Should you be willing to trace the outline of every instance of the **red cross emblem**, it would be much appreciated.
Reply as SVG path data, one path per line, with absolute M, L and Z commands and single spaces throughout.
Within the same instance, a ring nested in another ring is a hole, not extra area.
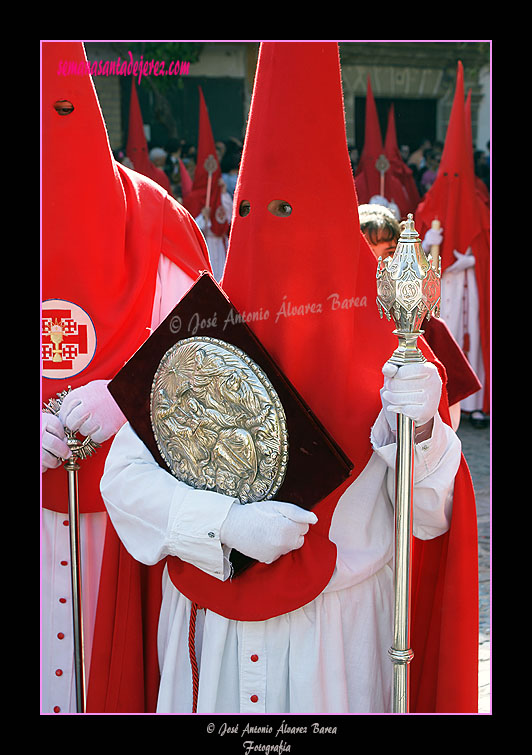
M 93 323 L 88 314 L 80 307 L 73 303 L 67 301 L 54 299 L 43 302 L 42 307 L 42 370 L 45 377 L 58 379 L 73 376 L 82 371 L 91 361 L 96 348 L 96 335 Z

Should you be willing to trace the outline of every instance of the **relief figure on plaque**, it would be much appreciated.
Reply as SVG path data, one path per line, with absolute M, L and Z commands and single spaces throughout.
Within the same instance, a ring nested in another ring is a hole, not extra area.
M 197 488 L 210 489 L 236 496 L 243 502 L 258 500 L 266 496 L 277 475 L 281 448 L 277 416 L 270 396 L 254 373 L 241 364 L 240 356 L 195 342 L 181 344 L 168 357 L 167 363 L 154 384 L 152 413 L 159 445 L 168 464 L 179 478 Z

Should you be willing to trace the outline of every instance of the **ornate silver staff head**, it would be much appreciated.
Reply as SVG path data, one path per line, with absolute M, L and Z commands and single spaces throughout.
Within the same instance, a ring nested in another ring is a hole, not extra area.
M 424 360 L 416 344 L 418 336 L 422 334 L 421 326 L 424 319 L 433 316 L 438 317 L 440 304 L 440 274 L 441 264 L 438 260 L 437 271 L 425 255 L 419 236 L 414 226 L 413 215 L 409 213 L 404 229 L 401 234 L 393 257 L 384 260 L 379 257 L 377 272 L 377 304 L 381 318 L 384 312 L 388 320 L 393 319 L 399 340 L 399 346 L 389 361 L 399 364 Z
M 211 175 L 215 172 L 218 166 L 218 163 L 215 157 L 210 153 L 204 161 L 204 167 L 207 173 Z
M 378 158 L 375 164 L 376 169 L 382 174 L 388 171 L 390 166 L 390 162 L 384 154 L 381 154 Z

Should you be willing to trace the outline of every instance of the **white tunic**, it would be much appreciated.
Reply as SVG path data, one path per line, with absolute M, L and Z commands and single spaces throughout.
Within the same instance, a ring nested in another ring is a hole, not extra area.
M 227 235 L 221 236 L 217 236 L 212 232 L 210 219 L 207 221 L 201 213 L 195 220 L 205 239 L 208 248 L 210 261 L 215 280 L 220 281 L 223 275 L 226 257 L 228 241 Z M 231 220 L 233 208 L 233 202 L 229 193 L 226 191 L 220 194 L 221 204 L 225 212 L 227 219 Z
M 74 675 L 69 526 L 68 515 L 58 513 L 42 508 L 41 568 L 41 626 L 42 690 L 41 707 L 42 713 L 67 713 L 76 711 L 75 680 Z M 88 680 L 97 602 L 101 562 L 107 521 L 107 512 L 80 515 L 80 522 L 84 645 L 86 674 Z M 159 261 L 151 325 L 152 330 L 162 321 L 193 282 L 188 275 L 162 255 Z M 62 468 L 47 470 L 46 474 L 61 474 L 65 476 L 65 497 L 67 493 L 67 474 Z
M 330 536 L 338 548 L 337 565 L 328 586 L 316 599 L 296 611 L 264 621 L 245 622 L 229 620 L 208 610 L 198 612 L 195 645 L 200 669 L 197 713 L 300 714 L 389 712 L 391 703 L 392 664 L 387 653 L 392 643 L 393 613 L 393 500 L 395 445 L 382 411 L 371 432 L 374 452 L 364 471 L 341 497 L 332 520 Z M 234 499 L 216 493 L 192 490 L 159 467 L 128 424 L 118 433 L 109 452 L 101 488 L 111 520 L 129 552 L 141 562 L 152 565 L 168 555 L 176 555 L 219 579 L 228 579 L 227 554 L 219 539 L 220 528 Z M 456 434 L 436 416 L 432 438 L 415 447 L 414 535 L 426 540 L 447 531 L 451 514 L 454 477 L 459 466 L 461 446 Z M 191 713 L 192 681 L 188 647 L 190 602 L 174 587 L 165 570 L 158 640 L 161 680 L 157 711 L 161 713 Z

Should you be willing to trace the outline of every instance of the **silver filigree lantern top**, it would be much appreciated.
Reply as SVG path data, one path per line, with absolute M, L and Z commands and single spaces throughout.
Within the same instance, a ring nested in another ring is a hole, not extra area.
M 377 304 L 381 318 L 385 314 L 388 320 L 393 319 L 400 344 L 390 360 L 398 365 L 414 361 L 424 361 L 416 343 L 418 336 L 422 334 L 421 326 L 425 318 L 439 317 L 440 299 L 440 260 L 437 271 L 425 255 L 420 238 L 414 226 L 413 215 L 409 213 L 404 229 L 401 234 L 393 257 L 384 260 L 379 256 L 377 271 Z

